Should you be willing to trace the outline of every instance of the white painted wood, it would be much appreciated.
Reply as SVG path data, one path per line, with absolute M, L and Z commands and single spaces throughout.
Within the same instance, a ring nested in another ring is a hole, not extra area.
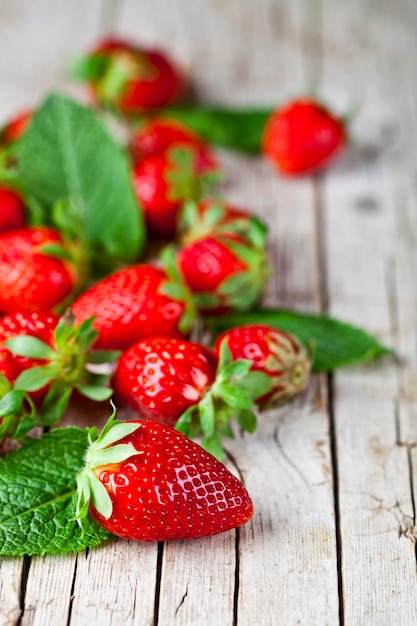
M 11 626 L 16 624 L 21 614 L 20 601 L 20 595 L 23 559 L 15 559 L 10 558 L 0 560 L 0 626 Z
M 110 626 L 154 626 L 154 609 L 157 574 L 157 545 L 117 540 L 88 553 L 88 556 L 79 555 L 73 595 L 73 603 L 70 624 L 74 626 L 88 626 L 95 624 Z
M 344 626 L 417 623 L 415 564 L 415 531 L 417 411 L 416 292 L 415 282 L 416 254 L 415 144 L 417 124 L 415 74 L 417 8 L 413 0 L 336 3 L 332 0 L 283 2 L 239 0 L 203 0 L 170 2 L 166 0 L 72 3 L 56 7 L 52 0 L 0 2 L 0 33 L 4 54 L 0 58 L 0 116 L 4 119 L 20 108 L 33 105 L 53 86 L 80 92 L 65 80 L 65 59 L 93 43 L 100 32 L 113 30 L 149 44 L 167 48 L 195 80 L 198 94 L 205 102 L 248 104 L 275 103 L 302 92 L 318 78 L 323 97 L 341 112 L 355 99 L 363 104 L 353 127 L 355 148 L 317 183 L 308 178 L 288 180 L 276 176 L 266 162 L 222 154 L 229 180 L 227 194 L 230 200 L 264 217 L 270 226 L 270 250 L 274 272 L 268 287 L 266 304 L 320 311 L 327 290 L 330 313 L 363 326 L 397 349 L 405 359 L 401 366 L 389 361 L 345 370 L 335 375 L 333 404 L 338 474 L 333 473 L 325 380 L 315 378 L 306 394 L 289 407 L 261 415 L 258 433 L 229 442 L 228 449 L 253 498 L 256 511 L 253 521 L 238 531 L 194 542 L 165 544 L 158 572 L 158 546 L 119 541 L 74 558 L 32 558 L 24 600 L 23 625 L 71 624 L 81 626 L 153 625 L 157 616 L 159 626 L 274 624 L 338 624 L 339 618 L 333 479 L 337 479 Z M 0 626 L 16 624 L 19 618 L 22 560 L 14 559 L 0 562 Z M 85 425 L 98 418 L 87 411 L 77 422 Z
M 366 6 L 373 19 L 363 20 L 361 2 L 338 4 L 325 0 L 323 4 L 323 44 L 322 87 L 324 94 L 346 106 L 346 98 L 359 98 L 362 104 L 358 119 L 353 128 L 356 138 L 356 152 L 340 162 L 323 180 L 322 195 L 330 313 L 362 324 L 392 346 L 401 335 L 401 347 L 407 346 L 415 331 L 409 323 L 404 327 L 405 310 L 409 310 L 409 295 L 403 285 L 395 285 L 397 259 L 402 259 L 398 249 L 404 243 L 404 230 L 397 239 L 397 224 L 405 218 L 397 190 L 407 188 L 409 181 L 405 160 L 404 139 L 415 135 L 415 113 L 410 111 L 408 88 L 414 76 L 408 45 L 414 40 L 415 4 L 404 0 L 394 8 L 383 2 L 371 1 Z M 334 409 L 337 453 L 344 612 L 345 624 L 381 624 L 396 623 L 411 625 L 417 623 L 413 497 L 408 449 L 398 442 L 398 421 L 399 373 L 392 362 L 342 371 L 334 377 Z M 369 158 L 369 151 L 357 150 L 365 141 L 378 149 L 373 158 Z M 414 353 L 416 347 L 409 345 L 408 354 Z
M 66 623 L 70 604 L 73 577 L 77 557 L 73 556 L 53 556 L 32 558 L 29 571 L 24 602 L 24 609 L 21 624 L 25 626 L 53 626 Z

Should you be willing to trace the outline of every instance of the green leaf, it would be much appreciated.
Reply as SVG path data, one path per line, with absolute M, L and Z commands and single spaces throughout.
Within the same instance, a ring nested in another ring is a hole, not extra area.
M 83 521 L 82 530 L 74 519 L 75 513 L 76 478 L 84 463 L 84 455 L 88 444 L 87 431 L 74 427 L 55 430 L 14 453 L 0 459 L 0 554 L 9 556 L 76 553 L 98 545 L 112 536 L 88 518 Z
M 376 338 L 360 328 L 343 321 L 323 315 L 304 313 L 282 309 L 261 309 L 250 312 L 230 314 L 206 319 L 207 325 L 215 336 L 228 329 L 248 324 L 266 324 L 295 335 L 307 346 L 313 344 L 314 350 L 313 371 L 331 371 L 338 368 L 358 363 L 365 362 L 378 357 L 393 353 L 390 349 L 379 342 Z
M 244 389 L 247 395 L 254 400 L 261 397 L 265 394 L 271 391 L 274 386 L 274 382 L 272 378 L 263 372 L 257 371 L 251 371 L 240 381 L 235 381 L 234 384 Z
M 27 391 L 35 391 L 40 389 L 53 380 L 59 373 L 59 366 L 55 364 L 51 365 L 36 367 L 23 371 L 18 377 L 15 382 L 15 389 L 19 389 Z
M 0 401 L 0 416 L 5 417 L 17 413 L 22 407 L 23 402 L 25 397 L 25 392 L 18 390 L 12 390 L 3 397 Z
M 104 364 L 111 363 L 117 360 L 122 355 L 121 351 L 113 350 L 95 350 L 86 354 L 86 362 L 90 364 Z
M 216 107 L 207 107 L 197 106 L 193 107 L 174 108 L 166 110 L 165 114 L 184 123 L 194 130 L 208 142 L 212 144 L 242 152 L 257 154 L 261 152 L 261 141 L 266 122 L 274 109 L 270 108 L 254 109 L 235 109 Z
M 40 411 L 41 417 L 41 422 L 42 426 L 50 426 L 60 421 L 67 409 L 72 392 L 72 387 L 59 380 L 55 380 L 51 385 L 42 403 Z
M 239 409 L 250 409 L 254 404 L 251 398 L 247 395 L 243 389 L 236 386 L 236 383 L 227 384 L 223 383 L 224 384 L 214 385 L 212 389 L 213 395 L 220 398 L 230 406 Z
M 17 355 L 35 359 L 39 359 L 54 360 L 57 356 L 57 354 L 50 345 L 33 336 L 27 335 L 21 335 L 10 339 L 5 342 L 6 347 L 13 353 Z
M 202 432 L 206 437 L 210 438 L 214 435 L 215 427 L 215 412 L 213 398 L 210 393 L 206 393 L 198 405 L 201 428 Z
M 53 206 L 58 201 L 67 197 L 77 213 L 82 229 L 79 235 L 89 250 L 96 264 L 113 266 L 118 263 L 135 261 L 143 249 L 145 237 L 143 218 L 132 187 L 129 162 L 127 155 L 105 130 L 92 110 L 60 94 L 51 94 L 37 111 L 19 146 L 19 159 L 20 175 L 25 187 L 25 194 L 35 198 L 42 209 L 44 223 L 53 223 Z
M 109 399 L 113 393 L 113 389 L 93 385 L 77 384 L 75 386 L 78 391 L 83 395 L 88 398 L 93 400 L 99 402 Z
M 256 416 L 254 412 L 249 410 L 241 410 L 236 413 L 235 418 L 236 422 L 238 423 L 241 428 L 247 432 L 252 433 L 256 431 L 257 425 L 257 420 Z

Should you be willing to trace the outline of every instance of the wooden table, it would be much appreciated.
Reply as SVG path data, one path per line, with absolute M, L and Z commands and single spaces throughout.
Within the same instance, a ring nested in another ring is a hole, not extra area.
M 228 444 L 228 463 L 241 474 L 257 508 L 252 522 L 236 531 L 199 541 L 152 545 L 120 541 L 74 557 L 5 559 L 0 564 L 0 625 L 200 626 L 321 625 L 417 625 L 416 551 L 417 393 L 417 150 L 417 3 L 413 0 L 351 0 L 347 3 L 333 0 L 140 0 L 74 0 L 62 3 L 45 0 L 0 0 L 0 114 L 3 121 L 20 109 L 33 106 L 51 89 L 79 90 L 68 82 L 65 65 L 69 57 L 86 49 L 103 33 L 116 32 L 168 48 L 191 74 L 201 98 L 210 103 L 249 105 L 279 103 L 316 85 L 321 96 L 341 113 L 357 102 L 361 108 L 351 128 L 351 145 L 347 154 L 323 176 L 290 180 L 277 176 L 264 161 L 223 153 L 230 199 L 262 216 L 270 224 L 270 253 L 274 269 L 265 302 L 301 310 L 326 312 L 364 327 L 397 350 L 402 359 L 348 368 L 329 376 L 314 377 L 306 394 L 290 407 L 263 415 L 258 432 Z

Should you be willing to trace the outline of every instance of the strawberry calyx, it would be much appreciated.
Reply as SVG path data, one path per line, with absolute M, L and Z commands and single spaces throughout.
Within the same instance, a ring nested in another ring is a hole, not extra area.
M 202 435 L 201 446 L 220 460 L 225 456 L 221 440 L 223 436 L 234 438 L 234 434 L 229 422 L 234 420 L 242 430 L 253 433 L 257 425 L 257 419 L 254 411 L 256 407 L 256 399 L 270 392 L 273 388 L 273 381 L 270 376 L 262 372 L 250 371 L 253 362 L 245 359 L 233 360 L 226 341 L 220 346 L 219 361 L 215 380 L 198 404 L 194 405 L 185 411 L 176 424 L 175 428 L 190 438 Z
M 165 175 L 167 184 L 169 200 L 173 202 L 184 202 L 188 200 L 198 201 L 205 197 L 215 194 L 216 188 L 222 180 L 222 175 L 218 169 L 199 171 L 198 162 L 198 148 L 188 145 L 177 145 L 167 149 L 168 167 Z
M 40 408 L 40 425 L 49 426 L 57 422 L 64 414 L 69 402 L 71 394 L 74 389 L 84 396 L 96 401 L 104 401 L 112 395 L 112 390 L 105 386 L 111 374 L 93 373 L 94 366 L 109 363 L 117 359 L 120 353 L 116 351 L 91 350 L 99 334 L 93 327 L 94 317 L 77 326 L 72 310 L 68 310 L 61 318 L 56 327 L 53 337 L 54 347 L 35 337 L 27 335 L 20 335 L 5 342 L 6 347 L 16 355 L 38 360 L 45 361 L 44 365 L 35 366 L 22 372 L 15 381 L 15 389 L 30 392 L 36 391 L 48 386 L 48 390 Z
M 183 280 L 177 266 L 176 257 L 176 251 L 174 246 L 166 246 L 162 251 L 160 257 L 168 278 L 169 279 L 160 286 L 159 293 L 167 296 L 174 300 L 184 304 L 184 309 L 178 324 L 178 328 L 182 334 L 189 335 L 198 317 L 198 312 L 195 303 L 193 295 Z
M 261 219 L 251 214 L 244 215 L 237 211 L 234 216 L 222 200 L 218 199 L 209 202 L 203 211 L 199 210 L 199 203 L 193 200 L 186 202 L 182 208 L 179 220 L 178 230 L 180 235 L 181 243 L 186 245 L 200 239 L 211 235 L 214 233 L 221 235 L 231 234 L 242 238 L 256 248 L 264 249 L 266 239 L 268 232 L 268 227 Z
M 234 273 L 220 283 L 214 292 L 198 292 L 193 295 L 196 307 L 205 310 L 213 309 L 213 314 L 216 309 L 224 307 L 238 311 L 246 311 L 252 308 L 261 298 L 270 274 L 270 267 L 268 262 L 265 248 L 251 246 L 237 237 L 224 237 L 218 236 L 217 240 L 228 248 L 238 260 L 246 266 L 244 270 Z
M 112 403 L 113 411 L 108 421 L 100 433 L 95 427 L 88 429 L 88 436 L 89 444 L 85 454 L 85 464 L 77 477 L 76 521 L 82 526 L 82 520 L 87 516 L 90 504 L 107 520 L 111 517 L 113 506 L 109 493 L 96 475 L 95 470 L 99 467 L 104 467 L 108 465 L 116 465 L 142 453 L 129 444 L 118 444 L 117 442 L 136 431 L 141 425 L 136 422 L 124 422 L 116 419 L 116 409 Z
M 33 402 L 27 393 L 14 387 L 6 377 L 0 374 L 0 445 L 5 438 L 15 439 L 23 443 L 26 435 L 28 431 L 38 424 L 36 408 Z

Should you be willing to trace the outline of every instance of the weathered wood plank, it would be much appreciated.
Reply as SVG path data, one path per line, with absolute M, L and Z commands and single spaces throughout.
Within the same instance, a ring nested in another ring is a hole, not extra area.
M 20 603 L 21 597 L 21 583 L 23 571 L 23 559 L 5 559 L 0 561 L 0 626 L 11 626 L 16 624 L 21 614 L 21 607 Z
M 213 554 L 202 552 L 199 542 L 183 553 L 175 546 L 167 546 L 164 553 L 159 614 L 161 624 L 201 623 L 202 598 L 193 576 L 203 563 L 211 584 L 209 596 L 220 598 L 211 611 L 210 623 L 233 624 L 232 583 L 233 568 L 237 567 L 236 607 L 238 624 L 272 623 L 280 617 L 287 624 L 297 623 L 301 616 L 308 615 L 312 623 L 336 623 L 338 612 L 335 539 L 328 423 L 319 388 L 316 382 L 300 407 L 291 407 L 283 425 L 276 411 L 264 416 L 257 436 L 236 441 L 228 447 L 254 498 L 257 512 L 252 523 L 240 530 L 236 561 L 228 538 L 212 538 Z M 173 54 L 196 79 L 198 93 L 205 101 L 219 103 L 276 103 L 300 90 L 307 80 L 308 67 L 305 62 L 302 21 L 305 17 L 303 3 L 293 3 L 291 10 L 273 2 L 252 3 L 246 1 L 226 3 L 197 2 L 185 12 L 172 3 L 158 2 L 159 12 L 153 10 L 155 2 L 137 4 L 125 1 L 122 6 L 120 29 L 149 43 L 163 45 L 168 41 Z M 316 241 L 314 189 L 311 181 L 292 182 L 280 179 L 265 162 L 222 154 L 227 176 L 227 197 L 236 204 L 245 207 L 263 217 L 271 228 L 270 244 L 273 272 L 266 303 L 317 310 L 320 300 Z M 228 571 L 225 579 L 223 567 L 217 580 L 212 577 L 223 541 L 228 545 L 225 555 Z M 324 592 L 320 581 L 324 575 L 329 583 Z M 185 573 L 185 577 L 178 577 L 179 570 Z
M 397 161 L 399 152 L 402 166 L 405 154 L 398 142 L 399 120 L 410 119 L 403 77 L 404 67 L 400 71 L 396 59 L 405 57 L 404 42 L 414 38 L 413 18 L 415 11 L 410 1 L 398 3 L 395 10 L 382 2 L 370 1 L 366 7 L 373 19 L 365 20 L 361 14 L 362 3 L 336 4 L 323 0 L 323 40 L 322 89 L 327 99 L 346 107 L 346 98 L 358 98 L 363 105 L 352 130 L 358 139 L 356 149 L 323 179 L 322 188 L 323 221 L 330 313 L 358 322 L 393 346 L 397 337 L 395 330 L 402 321 L 394 312 L 393 267 L 402 239 L 396 239 L 397 212 L 402 210 L 394 190 L 407 185 L 407 176 Z M 393 622 L 410 625 L 417 621 L 415 548 L 409 537 L 413 535 L 414 512 L 408 450 L 398 443 L 397 403 L 399 374 L 392 362 L 342 371 L 334 377 L 334 411 L 338 472 L 338 504 L 340 519 L 344 619 L 346 624 L 384 624 Z M 395 154 L 389 153 L 385 129 L 391 128 L 390 143 L 395 139 Z M 358 149 L 365 144 L 373 145 L 373 151 Z M 412 127 L 405 121 L 409 133 Z

